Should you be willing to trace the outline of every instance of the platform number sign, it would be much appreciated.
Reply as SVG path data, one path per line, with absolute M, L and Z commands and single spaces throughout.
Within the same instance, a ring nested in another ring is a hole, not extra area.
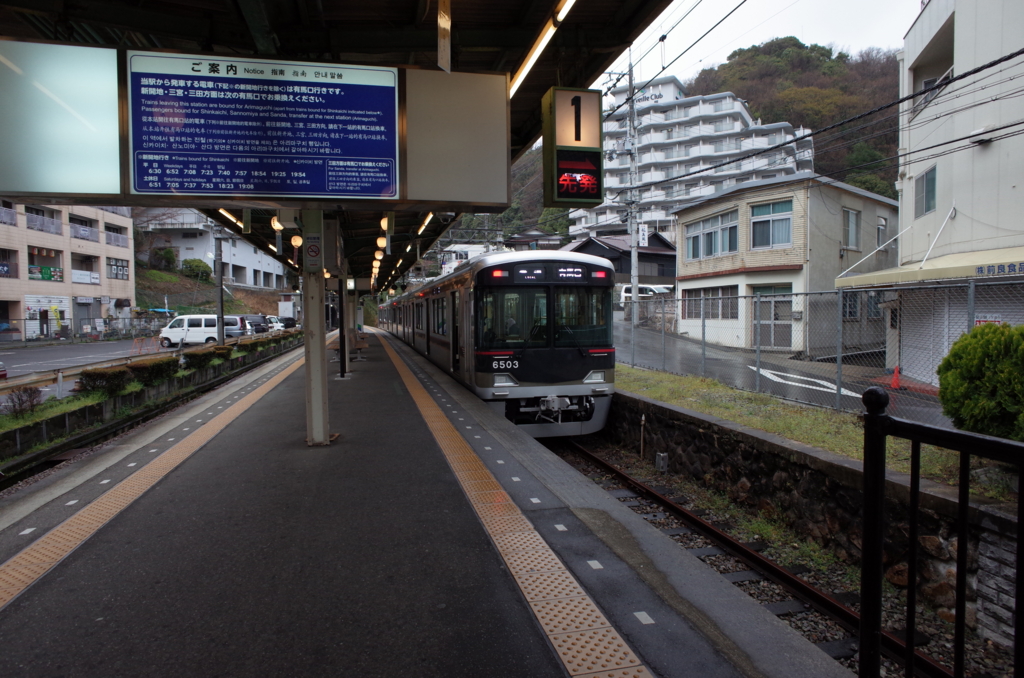
M 549 89 L 542 101 L 544 140 L 544 203 L 546 207 L 591 207 L 603 203 L 603 171 L 601 97 L 601 91 L 558 87 Z

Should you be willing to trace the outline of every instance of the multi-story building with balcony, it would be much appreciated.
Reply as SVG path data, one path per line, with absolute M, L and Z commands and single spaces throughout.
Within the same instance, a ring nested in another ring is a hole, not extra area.
M 687 97 L 680 81 L 673 75 L 652 80 L 636 98 L 638 190 L 638 221 L 646 225 L 649 233 L 658 232 L 671 239 L 675 237 L 672 212 L 686 202 L 712 195 L 747 181 L 775 178 L 813 169 L 813 145 L 811 139 L 792 141 L 807 132 L 788 123 L 763 124 L 752 116 L 745 102 L 730 92 L 704 96 Z M 596 208 L 572 211 L 570 233 L 577 240 L 591 236 L 627 234 L 626 203 L 630 181 L 630 160 L 627 87 L 613 89 L 615 113 L 604 122 L 605 178 L 605 202 Z M 775 150 L 742 161 L 743 155 L 788 142 L 794 142 Z
M 95 324 L 96 320 L 130 317 L 134 298 L 134 254 L 130 208 L 118 207 L 57 206 L 38 204 L 17 204 L 7 200 L 0 201 L 0 340 L 21 340 L 53 335 L 66 336 L 83 331 L 82 326 Z
M 186 259 L 198 259 L 213 267 L 213 259 L 215 252 L 214 229 L 219 228 L 213 220 L 197 210 L 185 208 L 154 208 L 141 211 L 139 221 L 139 228 L 150 235 L 150 249 L 174 249 L 177 267 Z M 225 281 L 229 284 L 248 287 L 279 290 L 285 287 L 285 270 L 283 265 L 272 257 L 238 237 L 225 232 L 226 237 L 222 244 L 222 255 L 225 266 Z M 286 242 L 284 247 L 291 248 Z
M 872 290 L 885 297 L 890 331 L 887 366 L 899 366 L 902 376 L 938 385 L 936 369 L 955 341 L 968 329 L 981 322 L 1024 324 L 1024 296 L 1020 292 L 1024 274 L 1024 228 L 1019 224 L 1024 207 L 1024 136 L 1019 135 L 1024 103 L 1019 94 L 1024 62 L 1020 57 L 997 64 L 956 82 L 950 80 L 1024 48 L 1024 4 L 1017 0 L 929 0 L 905 35 L 903 50 L 899 53 L 901 98 L 919 93 L 901 105 L 899 190 L 901 202 L 897 265 L 874 273 L 860 267 L 835 281 L 838 288 Z M 994 627 L 987 627 L 988 638 L 1013 638 Z

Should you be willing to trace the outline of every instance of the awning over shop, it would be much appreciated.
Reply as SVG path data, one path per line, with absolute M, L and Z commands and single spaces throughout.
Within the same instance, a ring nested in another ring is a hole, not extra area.
M 921 262 L 914 262 L 898 267 L 869 273 L 850 275 L 836 279 L 836 288 L 857 288 L 904 285 L 970 279 L 996 279 L 1007 278 L 1016 279 L 1024 276 L 1024 247 L 958 253 L 928 259 L 922 267 Z

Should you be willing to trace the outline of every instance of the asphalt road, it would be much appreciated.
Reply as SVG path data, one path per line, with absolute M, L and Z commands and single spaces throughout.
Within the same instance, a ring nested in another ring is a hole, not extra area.
M 131 355 L 133 340 L 126 340 L 29 347 L 14 346 L 9 348 L 0 343 L 0 361 L 7 365 L 8 378 L 35 372 L 47 372 L 124 357 Z
M 836 367 L 834 363 L 792 360 L 789 353 L 762 351 L 759 364 L 755 351 L 709 345 L 703 350 L 700 341 L 640 328 L 636 328 L 634 353 L 631 330 L 629 322 L 614 322 L 614 341 L 618 361 L 627 364 L 634 362 L 637 366 L 679 374 L 703 376 L 743 390 L 757 391 L 800 402 L 835 408 L 837 400 Z M 889 414 L 914 421 L 952 428 L 952 423 L 943 415 L 937 397 L 908 390 L 890 391 Z M 878 380 L 887 377 L 883 369 L 854 365 L 843 365 L 842 390 L 838 398 L 840 409 L 857 412 L 863 411 L 861 395 L 869 386 L 878 385 Z

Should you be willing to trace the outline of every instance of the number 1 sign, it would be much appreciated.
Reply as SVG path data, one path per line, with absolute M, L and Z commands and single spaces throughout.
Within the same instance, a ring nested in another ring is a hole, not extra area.
M 545 95 L 542 101 L 544 140 L 544 206 L 549 207 L 591 207 L 603 203 L 603 170 L 601 104 L 601 92 L 597 90 L 562 88 L 552 88 Z

